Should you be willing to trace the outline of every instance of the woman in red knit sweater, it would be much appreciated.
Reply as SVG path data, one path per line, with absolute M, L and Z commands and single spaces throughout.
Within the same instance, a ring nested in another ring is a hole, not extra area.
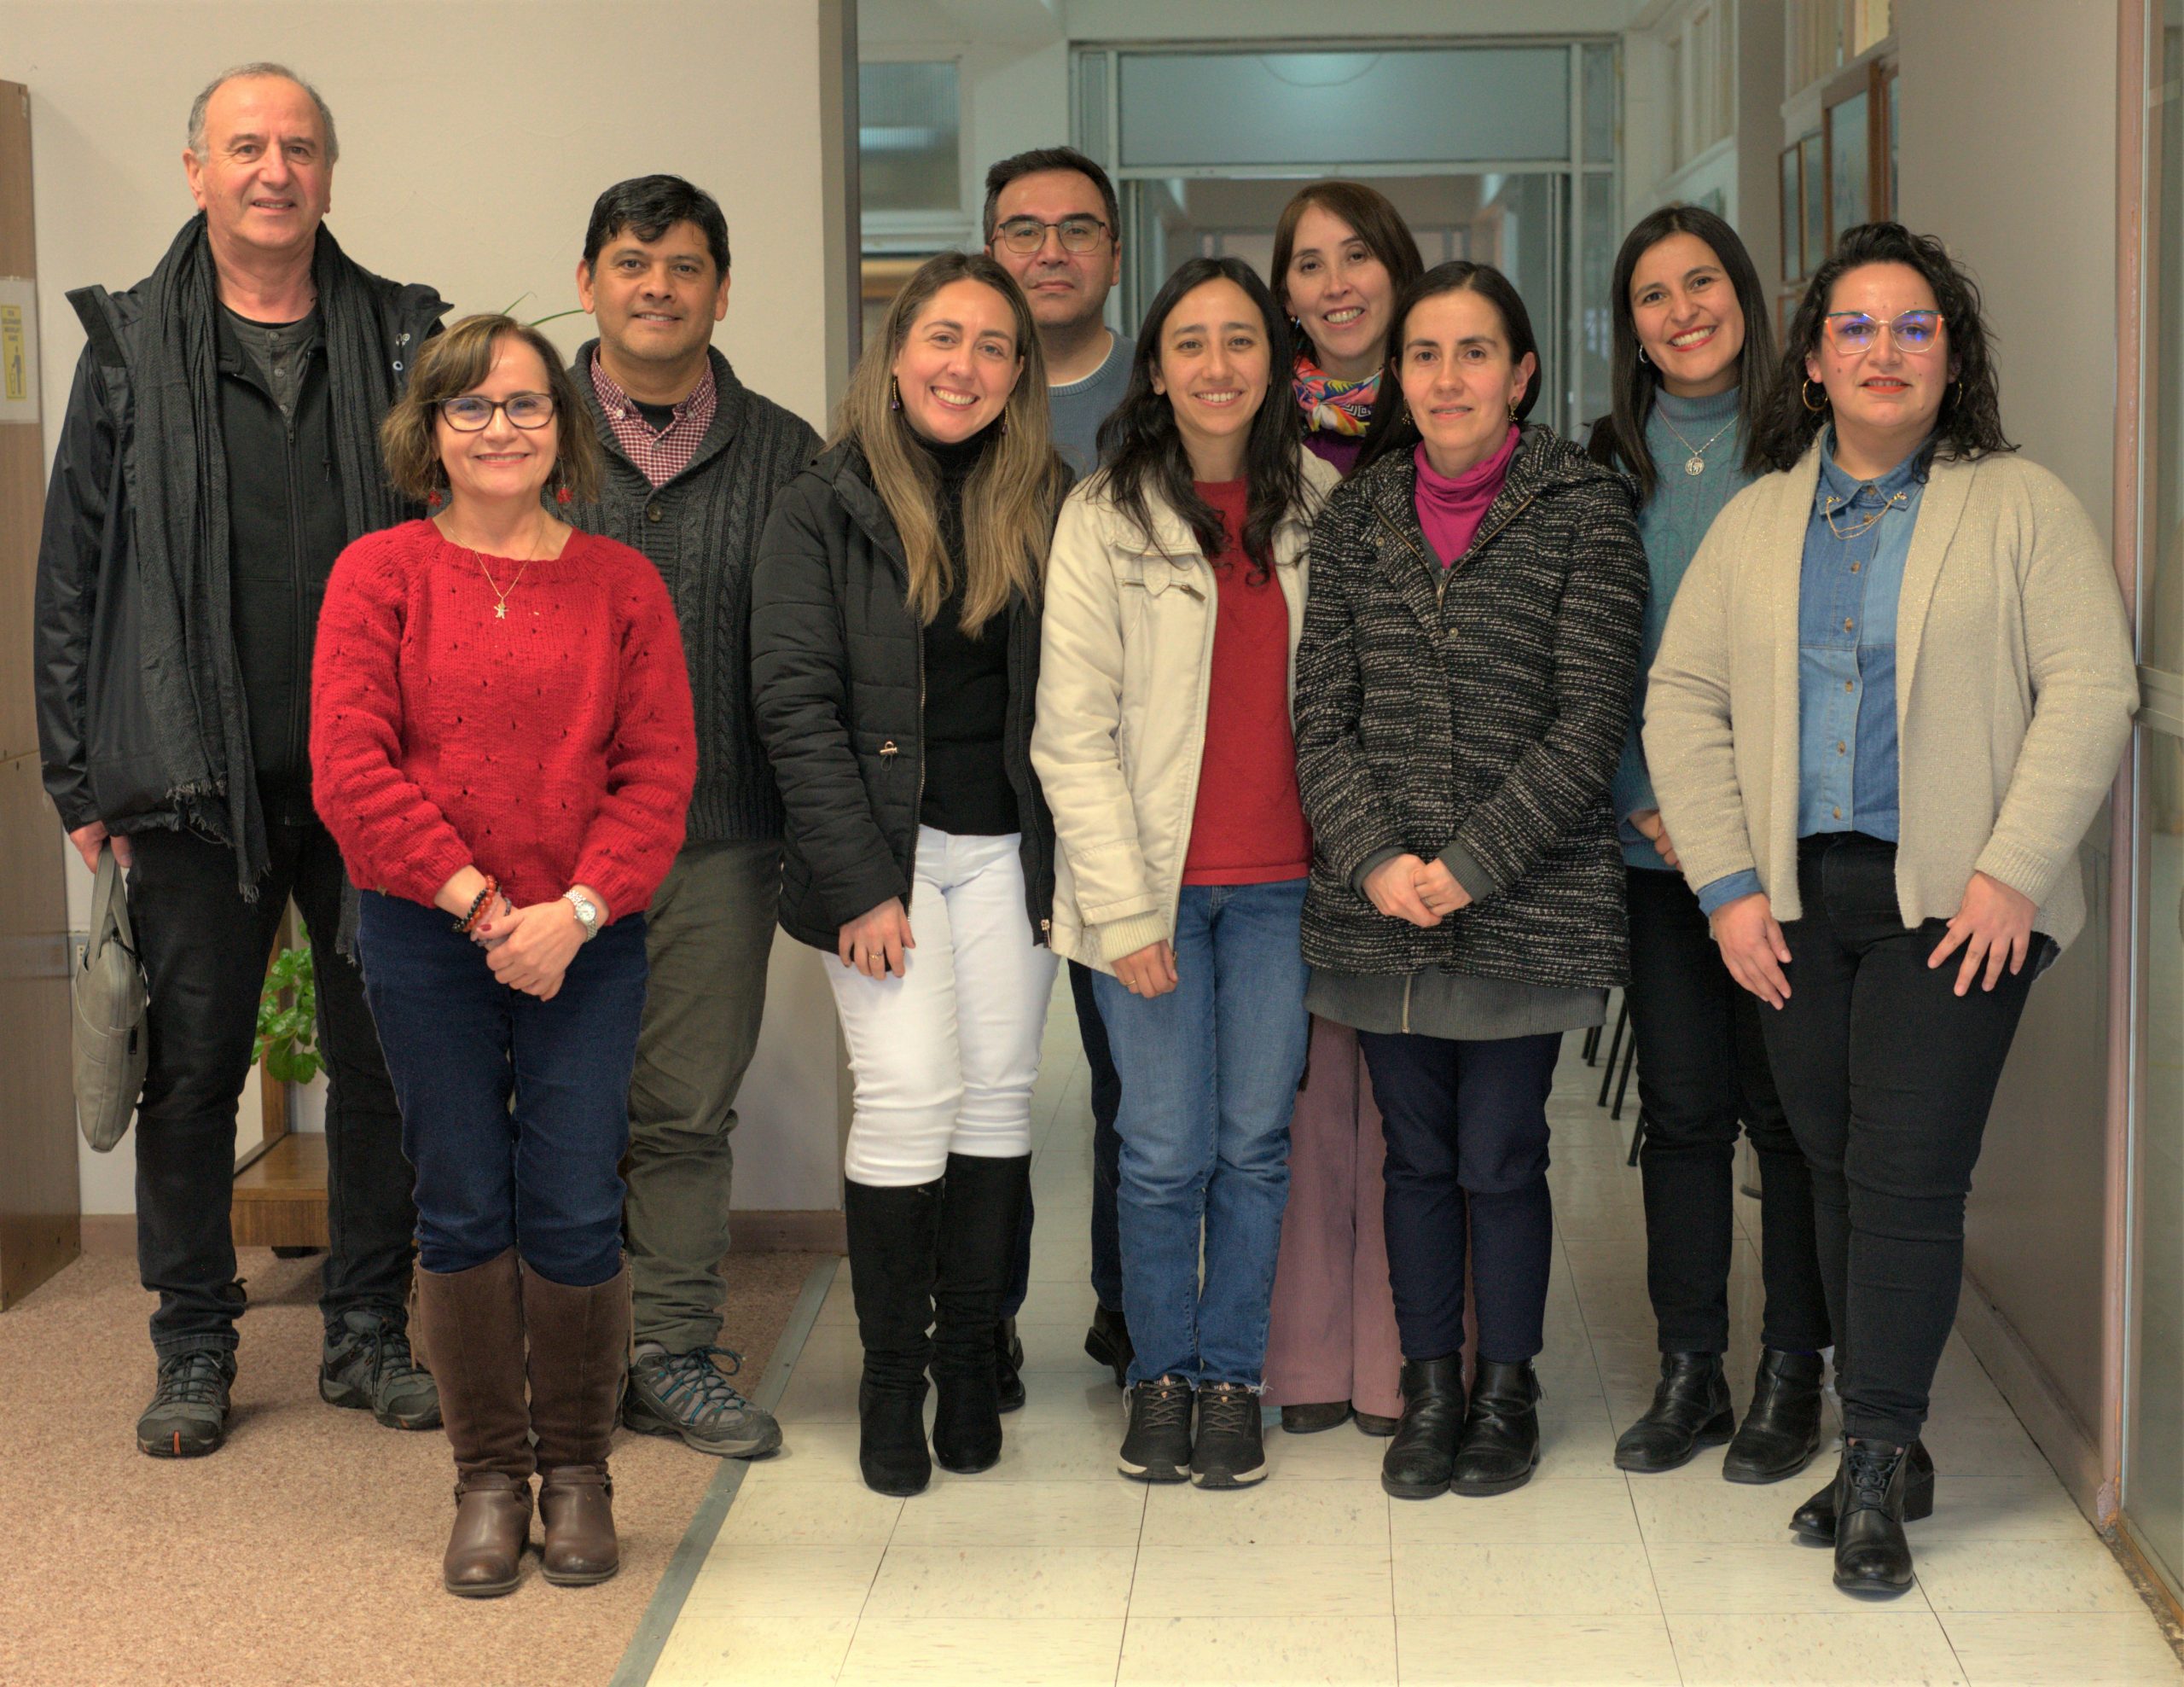
M 680 845 L 696 765 L 692 704 L 677 627 L 663 581 L 639 552 L 568 526 L 543 499 L 595 496 L 598 447 L 568 376 L 543 337 L 504 317 L 471 317 L 427 344 L 381 436 L 391 480 L 438 513 L 359 539 L 334 564 L 320 619 L 313 681 L 311 751 L 317 804 L 361 893 L 357 943 L 369 1001 L 399 1099 L 418 1207 L 418 1312 L 460 1478 L 443 1580 L 457 1595 L 496 1595 L 516 1585 L 537 1470 L 545 1578 L 561 1584 L 603 1580 L 619 1568 L 607 1464 L 630 1334 L 629 1284 L 619 1242 L 627 1095 L 646 984 L 644 910 Z

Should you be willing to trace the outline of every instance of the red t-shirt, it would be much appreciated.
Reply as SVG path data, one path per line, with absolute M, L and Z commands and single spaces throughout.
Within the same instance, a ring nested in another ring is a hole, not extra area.
M 1228 540 L 1215 562 L 1216 619 L 1204 748 L 1182 881 L 1186 885 L 1248 885 L 1301 878 L 1308 872 L 1311 843 L 1298 793 L 1288 684 L 1290 621 L 1286 595 L 1269 567 L 1263 581 L 1252 581 L 1253 565 L 1237 543 L 1246 520 L 1246 482 L 1197 483 L 1196 491 L 1222 517 Z

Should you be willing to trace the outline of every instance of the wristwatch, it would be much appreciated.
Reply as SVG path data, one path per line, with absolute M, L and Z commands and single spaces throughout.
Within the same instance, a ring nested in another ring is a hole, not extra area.
M 597 905 L 580 889 L 572 888 L 564 893 L 563 899 L 572 905 L 585 940 L 589 941 L 598 934 L 600 914 Z

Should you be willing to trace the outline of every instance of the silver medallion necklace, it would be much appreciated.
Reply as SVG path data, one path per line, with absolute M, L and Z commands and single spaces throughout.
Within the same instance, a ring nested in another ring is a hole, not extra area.
M 1705 454 L 1721 437 L 1736 426 L 1736 417 L 1733 418 L 1702 445 L 1693 446 L 1665 414 L 1656 410 L 1664 424 L 1690 454 L 1684 465 L 1686 474 L 1694 477 L 1701 475 L 1706 468 Z

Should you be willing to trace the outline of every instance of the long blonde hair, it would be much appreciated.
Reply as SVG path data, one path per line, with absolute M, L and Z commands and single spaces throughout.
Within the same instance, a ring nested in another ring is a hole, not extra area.
M 965 591 L 961 629 L 973 635 L 1017 594 L 1036 601 L 1056 511 L 1068 485 L 1068 471 L 1052 445 L 1044 360 L 1029 305 L 1008 272 L 986 254 L 950 252 L 929 259 L 903 285 L 889 309 L 883 330 L 864 350 L 840 404 L 834 442 L 853 441 L 868 460 L 875 489 L 892 519 L 904 550 L 910 606 L 922 624 L 931 625 L 954 587 L 953 567 L 937 519 L 939 476 L 894 399 L 892 369 L 920 311 L 941 288 L 961 279 L 979 281 L 1006 299 L 1014 317 L 1022 372 L 998 419 L 997 435 L 971 475 L 963 492 Z

